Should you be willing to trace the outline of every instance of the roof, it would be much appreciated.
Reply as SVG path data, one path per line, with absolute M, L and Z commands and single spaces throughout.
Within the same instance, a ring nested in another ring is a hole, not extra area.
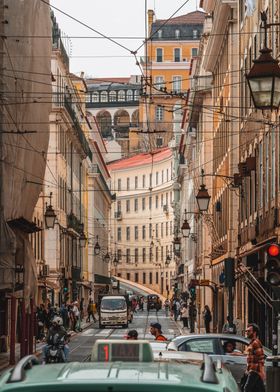
M 205 12 L 199 11 L 195 11 L 190 13 L 176 17 L 172 18 L 166 22 L 166 21 L 168 20 L 164 19 L 161 19 L 155 20 L 154 24 L 161 24 L 166 23 L 166 25 L 171 25 L 190 24 L 203 24 L 206 16 L 207 15 Z
M 150 165 L 153 163 L 151 162 L 156 163 L 168 158 L 172 156 L 172 152 L 170 148 L 166 147 L 161 149 L 153 151 L 152 153 L 146 153 L 138 154 L 132 157 L 119 160 L 108 165 L 108 170 L 110 171 L 114 171 L 132 168 L 145 165 Z
M 130 77 L 115 77 L 109 78 L 103 77 L 105 78 L 92 78 L 86 79 L 86 83 L 89 84 L 99 84 L 104 82 L 105 83 L 130 83 Z
M 184 392 L 200 392 L 223 391 L 226 386 L 233 392 L 238 390 L 231 377 L 224 369 L 222 373 L 216 373 L 220 384 L 205 383 L 201 381 L 202 371 L 200 365 L 157 362 L 152 363 L 124 362 L 103 363 L 98 362 L 84 363 L 73 362 L 64 364 L 35 365 L 30 369 L 24 370 L 24 377 L 22 381 L 7 383 L 10 373 L 5 373 L 0 379 L 0 387 L 1 391 L 34 392 L 39 390 L 42 392 L 53 390 L 60 391 L 84 391 L 95 390 L 103 392 L 108 391 L 109 388 L 117 392 L 133 389 L 136 392 L 142 392 L 145 388 L 152 389 L 156 392 L 160 391 L 163 392 L 173 391 Z

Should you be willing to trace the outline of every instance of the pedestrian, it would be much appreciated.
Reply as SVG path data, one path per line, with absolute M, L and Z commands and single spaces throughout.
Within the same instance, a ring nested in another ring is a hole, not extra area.
M 165 314 L 167 318 L 169 314 L 170 305 L 170 302 L 168 298 L 165 300 L 164 306 L 165 310 Z
M 265 392 L 264 381 L 265 377 L 264 360 L 264 353 L 262 345 L 259 339 L 259 327 L 254 323 L 249 323 L 246 329 L 246 335 L 250 342 L 246 350 L 247 358 L 247 367 L 245 372 L 241 380 L 240 386 L 243 392 Z
M 203 316 L 205 328 L 206 333 L 210 333 L 210 322 L 212 321 L 212 317 L 210 309 L 208 305 L 205 305 L 203 312 Z
M 167 341 L 167 339 L 162 333 L 161 326 L 162 325 L 156 322 L 152 322 L 150 325 L 150 333 L 154 336 L 156 341 Z
M 137 330 L 131 330 L 129 331 L 128 332 L 126 338 L 128 340 L 138 340 L 138 334 Z
M 227 318 L 227 322 L 223 325 L 222 332 L 222 333 L 229 334 L 235 334 L 237 333 L 237 329 L 235 324 L 232 322 L 231 326 L 230 323 L 230 319 L 228 315 Z
M 73 312 L 75 319 L 75 324 L 74 331 L 78 331 L 77 332 L 81 331 L 81 327 L 80 312 L 78 304 L 78 301 L 74 301 L 73 304 Z
M 177 298 L 174 301 L 173 305 L 174 319 L 176 322 L 180 313 L 180 303 Z
M 189 328 L 188 321 L 188 311 L 187 306 L 188 305 L 184 304 L 181 310 L 181 319 L 183 323 L 183 327 L 185 328 Z
M 86 322 L 90 322 L 90 317 L 92 317 L 93 321 L 96 322 L 96 319 L 94 313 L 94 304 L 92 299 L 91 298 L 87 307 L 87 312 L 88 316 L 87 317 Z

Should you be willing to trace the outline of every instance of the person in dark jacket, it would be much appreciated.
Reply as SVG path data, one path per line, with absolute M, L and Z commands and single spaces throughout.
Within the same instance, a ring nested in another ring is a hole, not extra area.
M 203 312 L 203 316 L 205 328 L 206 333 L 210 333 L 210 322 L 212 321 L 212 317 L 210 309 L 208 305 L 205 305 Z

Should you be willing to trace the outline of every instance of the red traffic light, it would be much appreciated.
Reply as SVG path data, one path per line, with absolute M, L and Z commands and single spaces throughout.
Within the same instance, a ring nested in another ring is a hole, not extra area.
M 267 249 L 267 253 L 269 254 L 269 256 L 275 257 L 279 256 L 280 252 L 280 249 L 278 245 L 274 244 L 270 245 Z

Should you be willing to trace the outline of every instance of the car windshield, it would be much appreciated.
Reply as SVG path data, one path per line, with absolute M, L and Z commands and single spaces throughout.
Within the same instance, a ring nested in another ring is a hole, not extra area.
M 102 299 L 101 306 L 101 310 L 125 310 L 126 308 L 126 303 L 125 299 L 119 299 L 121 298 L 116 299 L 112 298 L 105 298 L 107 299 Z

